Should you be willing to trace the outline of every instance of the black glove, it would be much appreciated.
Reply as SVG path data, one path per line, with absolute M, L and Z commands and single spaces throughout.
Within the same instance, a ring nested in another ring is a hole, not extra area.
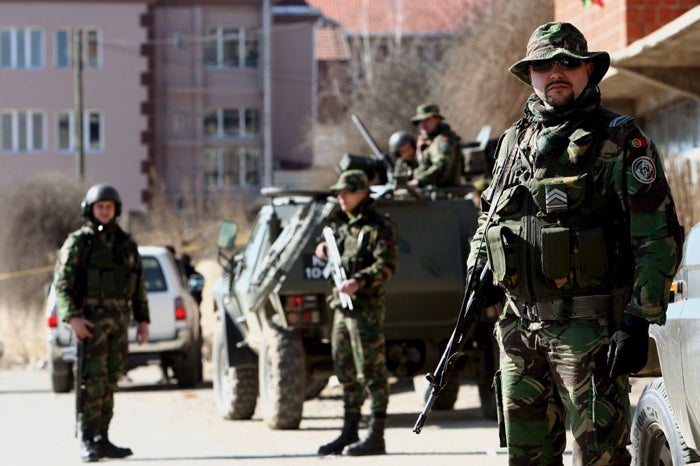
M 481 303 L 485 308 L 501 302 L 505 299 L 505 294 L 502 288 L 493 283 L 493 273 L 488 269 L 481 285 L 479 280 L 483 269 L 481 268 L 476 269 L 476 271 L 473 266 L 468 269 L 467 278 L 469 279 L 473 273 L 477 275 L 473 278 L 473 285 L 475 288 L 480 290 L 479 297 Z
M 646 364 L 648 356 L 648 332 L 649 322 L 645 319 L 633 315 L 625 312 L 621 325 L 618 330 L 614 332 L 610 340 L 607 358 L 607 363 L 610 369 L 610 377 L 613 378 L 620 375 L 635 373 L 641 370 Z

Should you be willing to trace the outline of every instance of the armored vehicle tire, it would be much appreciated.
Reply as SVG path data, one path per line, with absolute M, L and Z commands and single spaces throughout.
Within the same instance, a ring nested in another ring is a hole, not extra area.
M 432 409 L 437 410 L 452 410 L 456 402 L 460 386 L 460 379 L 458 373 L 448 379 L 447 384 L 434 403 Z M 432 388 L 424 375 L 416 375 L 413 379 L 414 390 L 418 396 L 421 403 L 425 404 L 429 398 Z
M 258 394 L 258 369 L 256 365 L 229 367 L 225 337 L 223 330 L 220 326 L 215 335 L 213 358 L 213 387 L 219 412 L 223 419 L 238 420 L 251 419 L 255 411 Z
M 267 425 L 272 429 L 298 429 L 301 421 L 305 391 L 305 372 L 303 347 L 300 335 L 296 331 L 284 329 L 273 322 L 269 322 L 264 331 L 264 336 L 259 359 L 260 395 L 262 407 L 262 416 Z
M 50 370 L 51 375 L 52 391 L 55 393 L 67 393 L 71 391 L 74 385 L 74 376 L 72 364 L 59 359 L 60 360 L 52 359 Z
M 187 353 L 179 357 L 173 366 L 174 373 L 178 383 L 179 388 L 194 388 L 200 380 L 202 372 L 202 340 L 197 339 Z
M 686 445 L 680 431 L 669 401 L 663 378 L 657 378 L 646 386 L 637 404 L 632 424 L 631 441 L 632 464 L 639 466 L 664 464 L 671 465 L 692 463 L 700 461 L 700 457 Z

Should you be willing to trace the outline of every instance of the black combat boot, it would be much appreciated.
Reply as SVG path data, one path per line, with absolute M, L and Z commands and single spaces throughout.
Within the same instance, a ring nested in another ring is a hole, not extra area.
M 331 442 L 323 445 L 319 448 L 318 453 L 319 456 L 332 455 L 340 455 L 342 452 L 344 447 L 358 441 L 359 437 L 358 433 L 360 417 L 360 412 L 347 412 L 346 410 L 344 417 L 344 424 L 340 436 Z
M 96 445 L 99 458 L 124 458 L 133 454 L 132 450 L 130 448 L 118 447 L 110 442 L 106 433 L 104 433 L 95 437 L 95 445 Z
M 99 459 L 98 448 L 93 435 L 85 432 L 81 433 L 80 452 L 81 462 L 97 462 Z
M 386 413 L 374 414 L 370 420 L 368 434 L 366 438 L 345 447 L 343 451 L 343 455 L 354 456 L 358 456 L 381 455 L 386 454 L 384 435 L 386 420 Z

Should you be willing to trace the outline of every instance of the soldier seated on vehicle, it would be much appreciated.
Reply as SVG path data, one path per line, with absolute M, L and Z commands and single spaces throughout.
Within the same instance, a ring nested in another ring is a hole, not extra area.
M 416 115 L 411 120 L 414 125 L 418 126 L 420 133 L 417 142 L 417 166 L 413 171 L 413 178 L 407 185 L 415 187 L 424 187 L 428 186 L 443 187 L 457 186 L 461 183 L 462 171 L 462 158 L 460 144 L 460 138 L 444 120 L 437 104 L 422 104 L 417 107 Z
M 389 152 L 394 161 L 394 178 L 400 183 L 405 183 L 412 179 L 413 170 L 418 166 L 416 155 L 417 146 L 415 137 L 407 131 L 400 130 L 395 132 L 390 136 L 389 143 Z

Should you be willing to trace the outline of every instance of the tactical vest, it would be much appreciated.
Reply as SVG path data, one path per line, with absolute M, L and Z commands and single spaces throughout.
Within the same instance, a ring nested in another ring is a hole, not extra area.
M 611 309 L 611 295 L 631 273 L 630 249 L 625 228 L 626 217 L 615 192 L 610 188 L 614 156 L 619 154 L 617 150 L 609 151 L 610 144 L 617 146 L 618 142 L 611 141 L 612 130 L 607 130 L 610 119 L 598 112 L 571 133 L 566 143 L 552 151 L 544 160 L 533 161 L 531 151 L 536 134 L 528 128 L 520 129 L 521 140 L 504 149 L 514 158 L 496 206 L 492 224 L 486 231 L 487 252 L 494 277 L 506 290 L 509 297 L 519 309 L 539 306 L 539 316 L 528 316 L 540 320 L 559 319 L 565 314 L 569 317 L 591 317 L 603 315 Z M 605 153 L 600 152 L 605 144 Z
M 135 261 L 139 260 L 129 242 L 128 238 L 116 233 L 113 246 L 94 238 L 89 242 L 86 260 L 86 281 L 85 304 L 92 307 L 107 306 L 126 306 L 136 291 L 138 276 L 134 271 Z

